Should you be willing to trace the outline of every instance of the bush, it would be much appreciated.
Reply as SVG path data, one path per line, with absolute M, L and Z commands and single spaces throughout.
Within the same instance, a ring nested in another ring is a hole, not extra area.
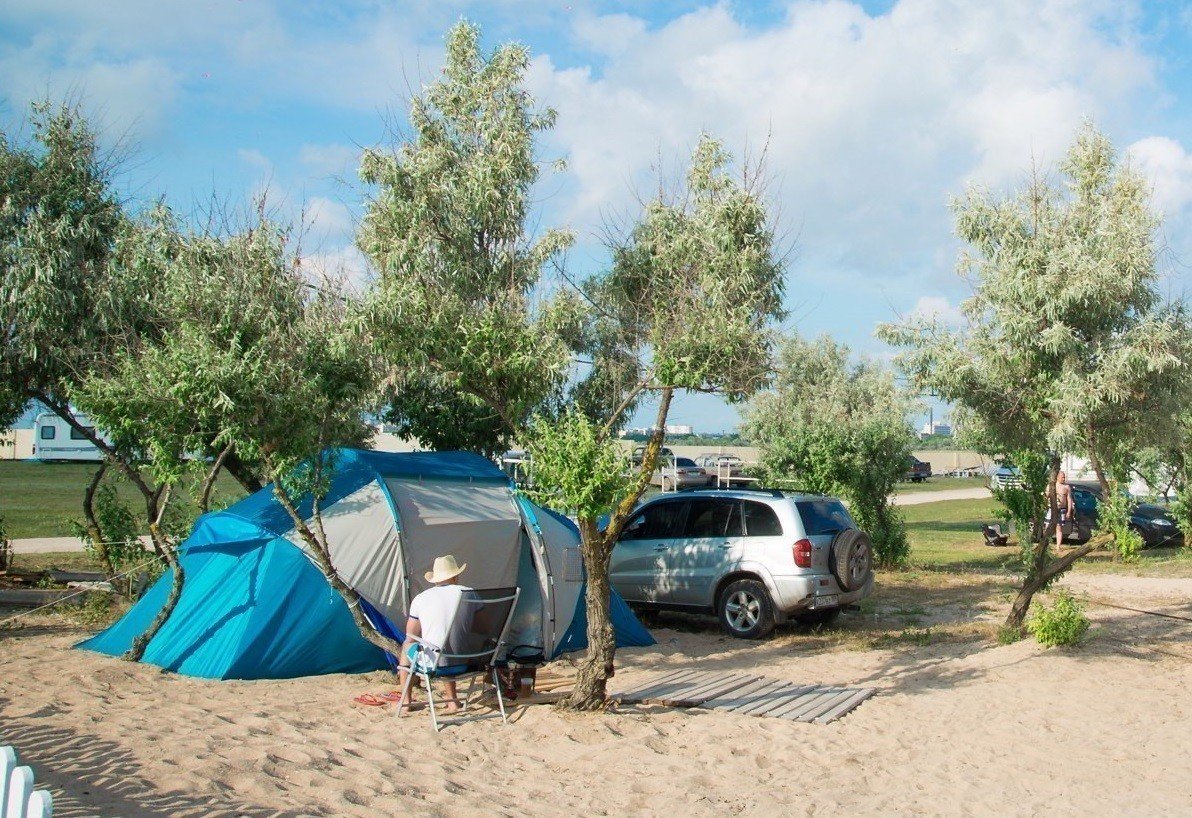
M 1039 643 L 1049 647 L 1078 644 L 1090 626 L 1090 622 L 1084 613 L 1084 606 L 1066 592 L 1061 592 L 1056 597 L 1054 605 L 1050 608 L 1043 606 L 1039 607 L 1027 623 L 1027 628 L 1035 637 Z

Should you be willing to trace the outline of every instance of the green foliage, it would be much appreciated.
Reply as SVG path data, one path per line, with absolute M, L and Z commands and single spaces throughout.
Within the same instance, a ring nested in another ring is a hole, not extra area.
M 777 485 L 788 481 L 801 488 L 845 497 L 859 525 L 871 535 L 878 560 L 887 565 L 904 564 L 910 551 L 901 517 L 887 500 L 904 473 L 914 438 L 907 418 L 911 403 L 908 396 L 897 388 L 890 373 L 865 360 L 851 364 L 848 348 L 825 337 L 813 343 L 793 336 L 783 341 L 774 391 L 759 394 L 747 409 L 746 432 L 762 448 L 761 473 L 767 482 Z
M 109 351 L 118 348 L 128 327 L 133 324 L 147 288 L 110 276 L 106 263 L 124 216 L 109 177 L 109 164 L 98 148 L 96 135 L 76 106 L 41 103 L 31 106 L 31 139 L 26 143 L 14 142 L 0 131 L 0 329 L 0 429 L 8 426 L 33 396 L 43 393 L 60 402 L 77 375 L 104 365 Z
M 138 535 L 145 529 L 145 524 L 119 495 L 114 481 L 106 480 L 96 488 L 93 504 L 97 524 L 105 540 L 104 546 L 115 574 L 124 574 L 139 566 L 143 567 L 131 575 L 112 580 L 125 595 L 131 597 L 138 583 L 138 575 L 143 573 L 152 579 L 160 575 L 164 569 L 164 564 L 142 545 Z M 101 547 L 95 543 L 87 526 L 82 521 L 72 521 L 73 534 L 83 542 L 86 553 L 95 560 L 101 561 Z
M 1026 627 L 1039 643 L 1049 647 L 1079 644 L 1091 624 L 1084 612 L 1084 606 L 1065 591 L 1057 594 L 1053 606 L 1049 608 L 1045 606 L 1037 607 L 1033 615 L 1028 619 Z
M 8 535 L 7 527 L 3 516 L 0 514 L 0 571 L 7 570 L 11 564 L 12 558 L 12 542 Z
M 1118 557 L 1127 561 L 1135 560 L 1144 546 L 1143 537 L 1130 526 L 1129 522 L 1134 501 L 1115 483 L 1111 483 L 1111 492 L 1098 503 L 1098 531 L 1113 535 L 1113 547 Z
M 444 74 L 410 105 L 411 138 L 392 154 L 369 149 L 362 159 L 360 175 L 374 190 L 357 241 L 380 275 L 362 313 L 394 375 L 393 418 L 423 443 L 495 452 L 564 384 L 571 358 L 556 329 L 557 311 L 534 305 L 534 296 L 544 267 L 557 263 L 573 238 L 566 231 L 548 230 L 533 241 L 527 233 L 531 190 L 541 173 L 534 155 L 534 135 L 552 127 L 555 115 L 552 110 L 537 111 L 523 84 L 529 55 L 521 44 L 505 44 L 486 57 L 481 51 L 479 29 L 463 20 L 448 33 Z M 444 424 L 443 407 L 461 424 Z
M 1179 418 L 1192 384 L 1192 329 L 1182 304 L 1163 304 L 1155 262 L 1156 217 L 1149 207 L 1149 183 L 1117 158 L 1110 142 L 1089 125 L 1080 132 L 1060 167 L 1060 185 L 1037 171 L 1023 191 L 1004 200 L 974 188 L 953 204 L 959 237 L 966 245 L 957 268 L 974 292 L 961 306 L 967 325 L 958 329 L 927 320 L 879 326 L 879 337 L 905 350 L 897 360 L 915 389 L 932 392 L 957 406 L 957 426 L 985 452 L 1053 458 L 1049 483 L 1058 467 L 1058 452 L 1088 455 L 1102 478 L 1127 473 L 1142 447 L 1169 444 L 1178 434 Z M 1036 581 L 1068 567 L 1049 554 L 1045 536 L 1029 556 L 1023 594 L 1011 610 L 1011 621 L 1023 616 Z
M 630 482 L 626 474 L 628 464 L 621 448 L 585 414 L 570 408 L 556 418 L 538 418 L 531 428 L 529 452 L 532 464 L 532 485 L 526 492 L 534 501 L 546 506 L 570 511 L 580 518 L 593 519 L 610 511 L 614 504 L 628 491 Z

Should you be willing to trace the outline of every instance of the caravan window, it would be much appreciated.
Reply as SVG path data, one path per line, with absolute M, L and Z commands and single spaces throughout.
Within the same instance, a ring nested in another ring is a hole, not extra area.
M 56 428 L 52 426 L 42 426 L 40 430 L 40 438 L 43 440 L 54 440 L 56 436 Z
M 70 429 L 70 436 L 71 440 L 87 440 L 88 438 L 84 434 L 73 428 Z M 94 433 L 94 427 L 85 427 L 87 432 Z

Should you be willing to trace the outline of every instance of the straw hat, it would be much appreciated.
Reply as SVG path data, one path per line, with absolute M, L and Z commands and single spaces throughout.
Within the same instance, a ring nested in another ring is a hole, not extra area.
M 433 584 L 443 582 L 456 576 L 463 572 L 468 567 L 466 563 L 458 564 L 454 556 L 449 554 L 435 559 L 433 566 L 433 570 L 424 574 L 426 580 Z

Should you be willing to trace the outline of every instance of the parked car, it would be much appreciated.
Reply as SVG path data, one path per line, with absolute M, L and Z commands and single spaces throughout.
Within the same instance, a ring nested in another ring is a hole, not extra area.
M 923 482 L 932 476 L 931 463 L 922 461 L 913 456 L 908 456 L 907 465 L 907 470 L 903 476 L 903 480 L 914 482 Z
M 1022 479 L 1020 470 L 1015 467 L 1004 465 L 994 471 L 990 479 L 990 488 L 999 490 L 1013 487 L 1018 488 L 1022 488 Z
M 842 502 L 834 497 L 771 490 L 707 489 L 659 496 L 643 504 L 629 520 L 613 550 L 610 566 L 611 583 L 626 601 L 639 608 L 714 612 L 727 634 L 752 640 L 768 635 L 778 623 L 792 618 L 805 624 L 833 621 L 843 607 L 867 597 L 873 590 L 872 549 L 868 536 L 858 529 Z
M 631 459 L 633 465 L 640 465 L 644 457 L 646 446 L 636 446 L 632 452 Z M 661 447 L 659 454 L 659 460 L 668 457 L 673 457 L 673 451 L 667 447 Z
M 745 463 L 741 458 L 735 455 L 723 454 L 703 454 L 695 459 L 696 464 L 702 468 L 706 476 L 708 485 L 715 485 L 721 482 L 726 482 L 731 485 L 734 479 L 745 477 Z
M 689 458 L 668 456 L 660 459 L 658 467 L 650 479 L 651 484 L 661 487 L 664 491 L 695 486 L 705 487 L 708 483 L 708 479 L 703 468 L 697 465 L 695 461 Z
M 1184 543 L 1184 536 L 1170 510 L 1163 505 L 1151 503 L 1137 503 L 1132 507 L 1129 525 L 1142 537 L 1145 547 L 1181 547 Z M 1092 536 L 1098 524 L 1098 507 L 1101 500 L 1101 490 L 1073 484 L 1072 490 L 1075 513 L 1070 532 L 1066 533 L 1065 540 L 1074 543 L 1087 542 Z

